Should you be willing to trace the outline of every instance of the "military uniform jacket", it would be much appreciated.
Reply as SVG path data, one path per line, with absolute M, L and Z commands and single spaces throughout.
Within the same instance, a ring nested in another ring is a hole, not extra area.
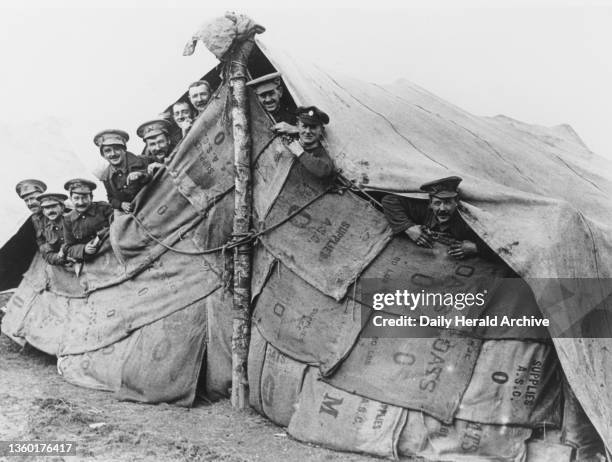
M 332 160 L 324 147 L 320 143 L 317 147 L 308 150 L 304 149 L 304 153 L 298 157 L 298 161 L 311 173 L 318 178 L 327 178 L 331 176 L 334 170 L 334 165 Z
M 60 215 L 57 220 L 52 221 L 43 216 L 42 227 L 36 234 L 36 239 L 39 250 L 44 260 L 51 265 L 61 265 L 66 261 L 64 256 L 59 256 L 58 254 L 65 242 L 64 231 L 64 218 Z
M 119 168 L 115 168 L 109 165 L 103 173 L 102 180 L 107 193 L 108 201 L 113 208 L 120 209 L 123 202 L 131 202 L 143 186 L 151 179 L 147 172 L 148 161 L 145 158 L 137 156 L 127 151 L 124 164 Z M 127 184 L 127 176 L 133 172 L 141 172 L 146 175 L 138 181 Z
M 281 107 L 275 112 L 270 114 L 274 119 L 276 123 L 285 122 L 291 125 L 295 126 L 297 123 L 297 119 L 295 114 L 286 107 Z
M 479 255 L 485 258 L 491 259 L 498 258 L 496 254 L 488 247 L 464 221 L 457 211 L 455 212 L 447 224 L 442 225 L 437 221 L 433 212 L 429 207 L 428 202 L 420 200 L 406 198 L 394 195 L 387 195 L 382 200 L 383 210 L 394 234 L 400 233 L 415 225 L 422 225 L 435 233 L 444 233 L 459 241 L 468 240 L 475 243 L 477 247 Z
M 66 255 L 78 261 L 82 261 L 92 257 L 84 252 L 85 245 L 99 234 L 102 237 L 107 234 L 113 212 L 113 208 L 107 203 L 103 202 L 94 202 L 85 212 L 79 213 L 76 209 L 64 216 L 64 239 L 66 246 Z

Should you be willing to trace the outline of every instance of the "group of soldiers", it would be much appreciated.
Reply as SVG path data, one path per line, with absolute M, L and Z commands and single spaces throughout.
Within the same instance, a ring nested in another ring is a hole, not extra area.
M 63 185 L 68 194 L 46 192 L 46 186 L 41 180 L 23 180 L 17 184 L 16 191 L 31 211 L 38 247 L 44 259 L 51 265 L 70 265 L 94 258 L 109 231 L 110 224 L 116 213 L 133 213 L 135 196 L 171 158 L 177 146 L 190 130 L 198 116 L 204 112 L 214 92 L 207 80 L 200 80 L 189 85 L 187 97 L 176 102 L 172 107 L 171 121 L 161 118 L 142 123 L 136 133 L 145 142 L 146 148 L 140 156 L 127 151 L 128 133 L 116 129 L 100 131 L 93 140 L 101 155 L 109 164 L 100 178 L 107 192 L 108 202 L 93 202 L 93 195 L 96 185 L 93 181 L 77 177 L 68 181 Z M 383 209 L 394 233 L 404 233 L 419 246 L 431 247 L 434 240 L 449 244 L 449 256 L 459 259 L 486 253 L 488 248 L 465 223 L 457 212 L 460 177 L 450 177 L 424 184 L 421 189 L 430 194 L 429 204 L 393 195 L 385 196 L 382 201 Z M 333 178 L 334 164 L 322 143 L 325 127 L 331 120 L 326 113 L 314 106 L 301 106 L 293 110 L 284 102 L 282 76 L 277 71 L 247 82 L 273 123 L 271 130 L 282 138 L 289 152 L 296 157 L 305 169 L 318 178 Z M 69 197 L 71 210 L 65 206 Z M 177 126 L 180 130 L 180 136 L 175 136 Z
M 42 256 L 48 264 L 69 266 L 93 259 L 109 232 L 110 224 L 117 213 L 132 213 L 134 209 L 134 200 L 141 189 L 150 182 L 153 176 L 168 163 L 180 142 L 188 133 L 196 120 L 205 110 L 214 92 L 208 81 L 200 80 L 188 86 L 187 97 L 176 102 L 171 109 L 171 120 L 160 118 L 143 123 L 136 131 L 147 147 L 140 156 L 127 151 L 128 133 L 122 130 L 105 130 L 95 135 L 93 140 L 101 155 L 109 164 L 100 177 L 106 190 L 108 202 L 93 202 L 93 192 L 96 188 L 96 182 L 77 177 L 66 182 L 64 188 L 68 194 L 47 192 L 47 187 L 43 181 L 35 179 L 21 180 L 16 186 L 16 192 L 24 201 L 32 213 L 31 220 L 35 231 L 37 245 Z M 283 103 L 283 88 L 280 73 L 272 73 L 247 82 L 273 123 L 271 130 L 281 136 L 289 151 L 298 158 L 304 167 L 314 175 L 321 178 L 331 178 L 334 171 L 333 162 L 321 142 L 324 132 L 324 125 L 329 124 L 329 116 L 315 106 L 303 107 L 291 110 Z M 181 131 L 176 137 L 176 126 Z

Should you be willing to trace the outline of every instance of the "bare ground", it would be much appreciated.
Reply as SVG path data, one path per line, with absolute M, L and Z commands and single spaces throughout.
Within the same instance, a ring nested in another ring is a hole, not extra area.
M 165 404 L 149 405 L 116 401 L 110 393 L 81 388 L 67 383 L 57 374 L 55 357 L 49 356 L 27 346 L 22 348 L 4 336 L 0 336 L 0 440 L 74 441 L 77 446 L 77 457 L 10 457 L 10 460 L 79 461 L 212 461 L 235 462 L 258 461 L 282 462 L 289 461 L 337 461 L 372 462 L 378 459 L 360 455 L 336 452 L 294 441 L 286 432 L 251 410 L 244 412 L 233 411 L 227 400 L 212 404 L 200 401 L 191 409 L 179 408 Z

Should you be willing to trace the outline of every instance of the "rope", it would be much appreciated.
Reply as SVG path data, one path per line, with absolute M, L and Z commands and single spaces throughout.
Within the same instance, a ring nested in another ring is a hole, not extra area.
M 167 244 L 162 241 L 150 232 L 141 220 L 132 212 L 131 215 L 144 232 L 149 237 L 155 242 L 168 250 L 179 254 L 196 256 L 201 255 L 211 254 L 219 251 L 224 252 L 228 250 L 253 241 L 262 235 L 275 229 L 289 221 L 326 194 L 335 189 L 338 191 L 348 189 L 347 185 L 339 187 L 332 185 L 327 188 L 322 192 L 280 221 L 272 225 L 257 232 L 251 232 L 246 234 L 241 237 L 234 236 L 230 241 L 221 246 L 216 247 L 199 251 L 191 251 L 178 249 Z

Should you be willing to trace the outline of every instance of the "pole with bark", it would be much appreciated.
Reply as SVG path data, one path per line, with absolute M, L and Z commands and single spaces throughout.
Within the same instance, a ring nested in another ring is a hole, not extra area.
M 235 189 L 235 207 L 233 227 L 233 234 L 237 239 L 250 232 L 252 205 L 251 155 L 251 140 L 248 97 L 246 89 L 247 71 L 247 61 L 254 44 L 252 39 L 238 43 L 229 60 L 229 81 L 231 92 L 231 110 L 234 144 Z M 231 403 L 234 408 L 243 409 L 248 407 L 248 392 L 247 363 L 250 333 L 251 295 L 250 287 L 251 277 L 251 242 L 235 247 L 234 253 L 233 310 L 232 355 L 232 380 Z

